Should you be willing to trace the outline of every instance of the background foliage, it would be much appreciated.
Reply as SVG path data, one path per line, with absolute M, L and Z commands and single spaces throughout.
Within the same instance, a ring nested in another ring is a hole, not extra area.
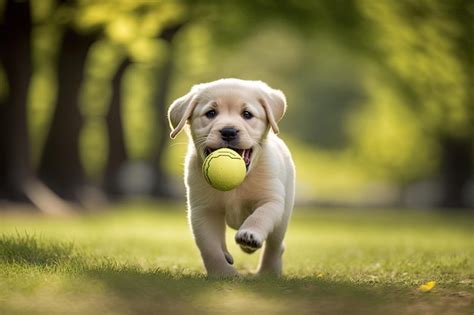
M 282 137 L 290 144 L 298 169 L 298 201 L 344 204 L 396 204 L 422 206 L 438 205 L 452 207 L 472 206 L 473 118 L 473 4 L 469 1 L 316 1 L 185 1 L 171 0 L 63 1 L 44 0 L 31 2 L 31 75 L 26 109 L 29 153 L 27 158 L 33 171 L 62 198 L 84 200 L 84 194 L 75 193 L 85 186 L 102 187 L 111 198 L 135 193 L 163 197 L 178 196 L 182 193 L 181 174 L 186 140 L 182 137 L 169 145 L 167 125 L 163 114 L 171 101 L 187 92 L 193 84 L 228 77 L 263 80 L 286 93 L 290 106 L 282 125 Z M 58 97 L 69 81 L 57 75 L 62 66 L 58 59 L 67 58 L 67 32 L 73 32 L 78 39 L 86 38 L 84 66 L 81 72 L 84 76 L 78 84 L 78 114 L 70 119 L 79 121 L 77 154 L 81 163 L 68 168 L 83 168 L 70 195 L 60 191 L 70 183 L 64 182 L 58 189 L 49 175 L 54 173 L 48 161 L 47 138 L 62 131 L 52 129 L 56 108 L 63 105 L 69 113 L 75 105 Z M 13 85 L 5 71 L 0 71 L 0 94 L 3 106 L 7 109 Z M 2 26 L 7 31 L 9 6 L 25 2 L 1 0 Z M 118 155 L 114 145 L 123 141 L 122 158 L 113 160 Z M 117 121 L 123 123 L 123 130 L 108 128 Z M 4 39 L 1 50 L 9 49 L 8 39 Z M 108 117 L 114 107 L 119 114 L 114 118 Z

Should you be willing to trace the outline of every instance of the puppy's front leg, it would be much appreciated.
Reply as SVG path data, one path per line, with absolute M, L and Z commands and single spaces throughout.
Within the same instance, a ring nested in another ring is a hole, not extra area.
M 223 214 L 212 212 L 206 209 L 195 208 L 190 211 L 190 220 L 192 229 L 196 243 L 199 249 L 206 269 L 209 276 L 214 277 L 226 277 L 237 276 L 238 272 L 230 265 L 233 263 L 232 258 L 226 249 L 225 238 L 225 219 Z
M 246 219 L 236 234 L 235 239 L 244 251 L 251 253 L 260 248 L 267 237 L 281 221 L 284 210 L 284 206 L 283 202 L 275 201 L 271 201 L 260 206 Z

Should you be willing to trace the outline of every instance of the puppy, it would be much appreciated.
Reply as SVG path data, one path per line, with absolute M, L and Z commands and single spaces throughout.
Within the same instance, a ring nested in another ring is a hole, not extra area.
M 188 213 L 190 225 L 206 269 L 209 276 L 224 277 L 239 275 L 233 265 L 233 259 L 226 247 L 225 236 L 226 224 L 237 231 L 234 239 L 246 253 L 253 253 L 265 244 L 260 261 L 258 273 L 279 276 L 282 271 L 282 256 L 284 249 L 283 241 L 294 203 L 295 171 L 291 155 L 287 147 L 281 139 L 277 137 L 279 122 L 286 110 L 286 100 L 283 92 L 271 88 L 263 82 L 234 79 L 223 79 L 213 82 L 195 85 L 189 93 L 174 101 L 169 109 L 168 115 L 173 138 L 185 127 L 190 140 L 185 161 L 185 181 L 187 192 Z M 202 164 L 207 155 L 221 147 L 231 148 L 243 156 L 247 169 L 246 178 L 240 186 L 228 192 L 222 192 L 214 189 L 206 181 L 201 170 Z

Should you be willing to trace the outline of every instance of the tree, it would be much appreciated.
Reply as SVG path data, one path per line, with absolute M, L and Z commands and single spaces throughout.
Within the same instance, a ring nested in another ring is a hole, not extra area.
M 168 101 L 175 56 L 175 49 L 173 41 L 176 35 L 189 21 L 184 21 L 175 25 L 171 25 L 163 30 L 159 37 L 166 42 L 168 46 L 168 50 L 160 68 L 161 70 L 158 76 L 158 86 L 156 94 L 155 106 L 156 112 L 156 124 L 158 128 L 158 139 L 157 143 L 154 147 L 152 160 L 155 176 L 152 194 L 157 197 L 171 197 L 172 193 L 169 188 L 169 180 L 164 167 L 163 160 L 164 153 L 169 140 L 167 113 Z
M 29 2 L 20 2 L 9 0 L 6 5 L 0 33 L 0 57 L 5 70 L 9 88 L 8 96 L 4 104 L 0 104 L 0 197 L 5 197 L 10 200 L 24 201 L 31 202 L 43 211 L 52 214 L 57 214 L 68 212 L 70 208 L 65 204 L 37 178 L 31 166 L 27 119 L 27 101 L 30 78 L 32 73 L 31 60 L 31 35 L 32 31 L 31 10 Z
M 120 64 L 112 79 L 112 95 L 108 111 L 106 117 L 108 140 L 108 151 L 105 169 L 103 173 L 103 187 L 107 195 L 113 198 L 120 196 L 123 193 L 119 184 L 119 176 L 122 168 L 128 160 L 128 156 L 125 144 L 123 123 L 122 116 L 122 82 L 123 76 L 131 61 L 129 57 L 125 57 L 123 61 Z
M 377 2 L 367 1 L 360 1 L 363 16 L 367 17 L 374 41 L 374 55 L 390 80 L 379 80 L 378 85 L 385 85 L 394 90 L 398 104 L 408 104 L 414 112 L 419 126 L 427 138 L 435 141 L 439 149 L 435 155 L 439 157 L 438 171 L 442 194 L 440 207 L 466 207 L 464 192 L 472 172 L 474 135 L 474 115 L 472 109 L 472 88 L 473 83 L 472 54 L 473 49 L 472 34 L 472 22 L 473 18 L 468 1 L 457 0 L 448 2 L 442 1 L 423 2 L 401 1 L 396 2 L 384 1 Z
M 41 158 L 39 169 L 39 177 L 58 194 L 64 198 L 76 201 L 80 199 L 80 191 L 86 183 L 84 172 L 80 159 L 79 148 L 79 137 L 83 121 L 79 108 L 79 95 L 84 76 L 84 67 L 89 50 L 92 44 L 97 38 L 97 34 L 83 34 L 71 27 L 67 27 L 63 36 L 58 59 L 58 93 L 54 113 Z
M 31 75 L 31 61 L 30 57 L 31 47 L 31 27 L 32 27 L 30 6 L 29 2 L 18 2 L 12 0 L 7 1 L 0 33 L 0 56 L 6 75 L 9 88 L 8 97 L 0 108 L 0 192 L 14 199 L 25 199 L 24 183 L 33 175 L 29 159 L 29 143 L 26 117 L 28 88 Z

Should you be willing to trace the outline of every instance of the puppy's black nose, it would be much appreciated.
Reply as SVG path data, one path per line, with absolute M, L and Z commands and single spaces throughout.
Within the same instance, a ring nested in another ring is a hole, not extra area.
M 221 136 L 221 138 L 225 141 L 230 141 L 235 140 L 239 131 L 236 129 L 231 127 L 227 127 L 220 130 Z

